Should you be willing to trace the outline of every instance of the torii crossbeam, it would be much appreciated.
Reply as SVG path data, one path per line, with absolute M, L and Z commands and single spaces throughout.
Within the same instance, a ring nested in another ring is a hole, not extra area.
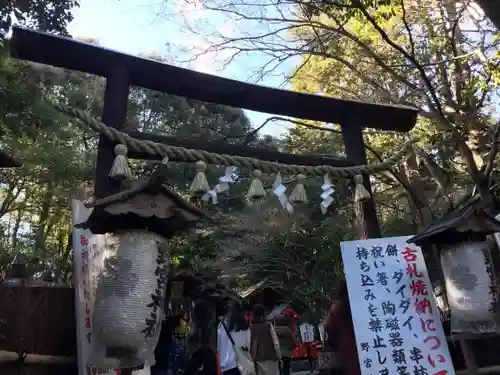
M 256 156 L 264 160 L 297 162 L 299 158 L 303 164 L 341 166 L 367 163 L 362 131 L 365 127 L 386 131 L 406 132 L 412 129 L 416 122 L 418 110 L 410 107 L 367 103 L 326 97 L 270 88 L 192 71 L 145 58 L 129 55 L 66 37 L 57 36 L 20 27 L 14 27 L 10 45 L 12 57 L 101 76 L 106 78 L 106 85 L 102 118 L 104 124 L 121 130 L 125 124 L 129 91 L 132 85 L 198 100 L 267 113 L 338 124 L 342 129 L 347 159 L 291 155 L 239 146 L 234 146 L 212 143 L 203 144 L 198 142 L 153 136 L 145 133 L 133 135 L 146 139 L 168 143 L 173 146 L 191 143 L 191 147 L 211 151 L 221 147 L 228 153 L 239 156 Z M 100 137 L 99 142 L 95 181 L 95 194 L 98 199 L 115 192 L 118 187 L 117 182 L 110 179 L 108 174 L 114 159 L 113 144 L 104 137 Z M 372 199 L 363 203 L 359 212 L 363 226 L 361 235 L 365 237 L 380 237 L 380 231 L 374 203 Z M 369 178 L 365 177 L 365 187 L 371 192 Z

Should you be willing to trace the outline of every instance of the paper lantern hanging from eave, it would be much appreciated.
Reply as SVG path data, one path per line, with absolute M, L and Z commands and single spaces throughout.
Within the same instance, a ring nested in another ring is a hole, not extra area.
M 93 316 L 91 364 L 98 367 L 117 368 L 134 367 L 144 363 L 149 366 L 154 365 L 154 353 L 164 314 L 166 286 L 170 268 L 170 259 L 168 239 L 196 223 L 205 214 L 164 185 L 167 165 L 161 164 L 150 178 L 143 182 L 135 181 L 131 187 L 116 194 L 94 201 L 88 205 L 94 208 L 86 222 L 76 226 L 90 230 L 95 234 L 107 234 L 107 255 L 97 289 Z

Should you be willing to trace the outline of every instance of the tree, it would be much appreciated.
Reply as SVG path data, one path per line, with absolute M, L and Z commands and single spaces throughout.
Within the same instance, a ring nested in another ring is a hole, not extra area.
M 233 0 L 224 1 L 212 0 L 205 5 L 209 11 L 220 12 L 242 25 L 242 34 L 222 37 L 204 52 L 225 51 L 231 54 L 231 60 L 252 52 L 264 53 L 270 58 L 261 68 L 260 75 L 270 74 L 287 59 L 300 58 L 301 63 L 291 75 L 293 89 L 352 99 L 363 98 L 370 101 L 410 105 L 421 109 L 422 118 L 413 135 L 419 143 L 407 165 L 405 187 L 424 184 L 418 173 L 417 159 L 429 160 L 445 171 L 469 172 L 469 184 L 474 184 L 485 199 L 490 201 L 489 180 L 496 154 L 496 147 L 490 147 L 493 134 L 496 128 L 491 109 L 492 99 L 497 92 L 494 79 L 498 69 L 496 29 L 486 20 L 473 19 L 467 11 L 466 2 L 444 0 L 426 1 L 399 0 L 376 2 L 354 0 L 319 2 L 295 0 L 285 2 Z M 375 143 L 380 140 L 385 147 L 401 141 L 401 137 L 386 136 L 370 133 L 367 138 Z M 426 201 L 426 197 L 417 195 L 420 190 L 414 188 L 410 198 Z M 412 202 L 417 207 L 427 202 Z M 470 32 L 463 24 L 467 21 L 470 25 Z M 268 26 L 264 31 L 254 25 Z M 447 180 L 453 186 L 454 176 Z
M 61 114 L 48 105 L 41 97 L 43 91 L 50 92 L 60 100 L 72 106 L 89 112 L 97 118 L 101 116 L 105 83 L 102 78 L 81 73 L 41 66 L 9 58 L 4 48 L 0 54 L 0 130 L 2 137 L 2 146 L 13 151 L 24 164 L 22 169 L 2 171 L 0 218 L 5 225 L 1 227 L 3 240 L 0 244 L 0 272 L 3 271 L 16 252 L 21 251 L 37 263 L 41 270 L 53 270 L 60 281 L 71 281 L 71 211 L 70 198 L 78 194 L 82 187 L 93 179 L 97 145 L 95 135 L 89 133 L 75 120 Z M 228 137 L 230 142 L 255 142 L 257 137 L 244 113 L 239 109 L 201 103 L 134 87 L 130 96 L 127 130 L 137 129 L 179 136 L 195 136 L 211 139 L 222 139 Z M 196 254 L 203 259 L 211 258 L 213 240 L 208 236 L 194 236 L 199 245 L 190 252 L 183 251 L 189 243 L 182 239 L 174 250 L 174 255 L 181 255 L 189 262 Z M 171 182 L 183 193 L 194 176 L 194 167 L 182 165 L 172 165 Z M 148 163 L 138 163 L 136 172 L 141 173 L 140 167 L 150 168 Z M 221 172 L 215 169 L 209 173 L 218 173 L 219 178 Z
M 498 95 L 499 63 L 497 29 L 486 19 L 473 16 L 467 1 L 445 0 L 395 0 L 377 1 L 345 0 L 315 1 L 293 0 L 282 1 L 266 0 L 208 0 L 202 3 L 209 15 L 217 14 L 217 24 L 235 23 L 239 26 L 229 34 L 206 29 L 206 23 L 197 19 L 195 24 L 187 24 L 188 28 L 212 41 L 209 47 L 194 57 L 207 53 L 225 54 L 230 64 L 258 54 L 262 63 L 253 75 L 260 78 L 285 70 L 286 78 L 294 90 L 343 98 L 412 106 L 420 109 L 419 122 L 409 136 L 414 140 L 413 151 L 404 164 L 389 173 L 376 176 L 373 185 L 382 230 L 391 235 L 413 233 L 456 206 L 475 189 L 489 205 L 497 193 L 496 155 L 499 127 L 495 102 Z M 289 152 L 337 155 L 342 153 L 342 142 L 337 124 L 325 124 L 292 119 L 295 125 L 286 138 L 284 147 Z M 373 161 L 386 157 L 407 138 L 397 134 L 381 134 L 367 129 L 365 136 L 369 158 Z M 304 236 L 317 248 L 317 231 L 310 229 Z M 276 254 L 280 251 L 270 245 L 261 251 Z M 256 268 L 265 269 L 266 260 L 260 259 Z M 286 70 L 290 64 L 296 65 L 292 72 Z M 282 263 L 287 264 L 286 254 L 282 254 Z
M 0 5 L 0 41 L 2 41 L 16 20 L 19 24 L 44 31 L 53 32 L 60 34 L 67 34 L 66 28 L 69 22 L 73 21 L 72 9 L 79 6 L 79 1 L 71 0 L 51 0 L 45 1 L 29 0 L 13 1 L 5 0 Z

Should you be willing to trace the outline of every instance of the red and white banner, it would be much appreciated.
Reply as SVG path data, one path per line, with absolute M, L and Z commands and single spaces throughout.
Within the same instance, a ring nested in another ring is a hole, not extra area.
M 120 374 L 120 369 L 103 369 L 92 366 L 88 363 L 91 351 L 92 331 L 92 316 L 98 277 L 102 267 L 104 256 L 104 235 L 94 235 L 88 230 L 77 229 L 74 226 L 85 221 L 89 217 L 91 210 L 85 207 L 84 202 L 79 200 L 72 200 L 73 238 L 73 263 L 74 267 L 73 274 L 73 281 L 75 289 L 75 304 L 77 324 L 78 375 L 97 375 L 102 374 L 116 375 Z

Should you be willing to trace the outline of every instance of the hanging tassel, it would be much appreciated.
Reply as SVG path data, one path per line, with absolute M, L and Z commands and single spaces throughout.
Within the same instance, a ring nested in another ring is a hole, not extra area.
M 355 188 L 355 202 L 365 202 L 371 198 L 370 194 L 364 185 L 363 176 L 361 175 L 356 175 L 354 176 Z
M 128 151 L 126 146 L 122 144 L 117 144 L 114 148 L 114 152 L 116 156 L 111 169 L 109 173 L 109 177 L 115 180 L 128 180 L 132 179 L 132 174 L 127 157 L 127 151 Z
M 193 193 L 197 194 L 201 193 L 205 193 L 210 190 L 210 188 L 206 177 L 204 172 L 205 172 L 207 165 L 205 162 L 200 160 L 196 162 L 196 170 L 197 172 L 195 176 L 191 185 L 190 190 Z
M 302 174 L 296 175 L 297 183 L 295 187 L 290 196 L 290 200 L 295 203 L 307 203 L 307 197 L 305 189 L 303 184 L 306 178 L 306 176 Z
M 260 170 L 256 169 L 252 171 L 253 178 L 250 184 L 247 195 L 247 198 L 251 200 L 254 199 L 260 199 L 265 197 L 266 193 L 263 186 L 261 180 L 260 182 L 260 178 L 262 174 Z

